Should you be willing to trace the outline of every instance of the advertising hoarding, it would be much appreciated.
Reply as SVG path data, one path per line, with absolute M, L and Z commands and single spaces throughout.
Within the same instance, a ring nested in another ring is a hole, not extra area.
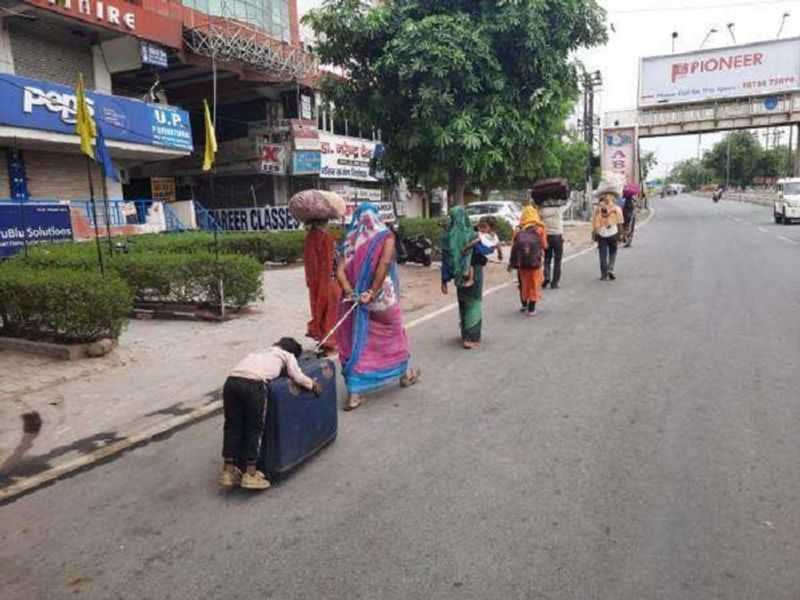
M 189 115 L 185 110 L 160 104 L 152 104 L 128 98 L 100 94 L 87 90 L 86 96 L 89 109 L 99 126 L 103 128 L 105 139 L 173 149 L 188 152 L 193 151 L 193 146 Z M 60 84 L 2 73 L 0 77 L 0 125 L 4 125 L 74 135 L 77 101 L 74 88 Z
M 319 174 L 321 163 L 320 152 L 317 150 L 296 150 L 293 154 L 292 173 L 295 175 L 300 175 Z
M 48 242 L 72 241 L 73 235 L 69 206 L 64 204 L 50 203 L 33 203 L 17 204 L 6 202 L 0 204 L 0 257 L 8 257 L 21 250 L 25 244 L 31 245 Z
M 639 106 L 646 107 L 666 104 L 700 102 L 712 100 L 773 94 L 800 89 L 800 39 L 795 38 L 717 49 L 713 49 L 677 55 L 643 58 L 640 65 Z
M 262 142 L 260 149 L 260 171 L 263 173 L 278 175 L 282 175 L 286 173 L 286 146 L 279 144 L 273 144 Z
M 620 128 L 604 129 L 603 134 L 601 166 L 603 173 L 610 172 L 622 175 L 627 183 L 637 182 L 636 169 L 636 128 L 630 127 L 628 128 Z
M 370 172 L 370 166 L 375 153 L 378 142 L 320 132 L 319 136 L 321 152 L 321 161 L 320 178 L 343 179 L 375 182 L 379 180 Z

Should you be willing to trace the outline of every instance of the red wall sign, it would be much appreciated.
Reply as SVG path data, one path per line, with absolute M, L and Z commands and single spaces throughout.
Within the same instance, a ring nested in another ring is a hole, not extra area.
M 167 3 L 157 11 L 147 9 L 123 0 L 23 0 L 27 4 L 44 9 L 94 25 L 147 40 L 158 42 L 166 46 L 178 49 L 182 48 L 182 25 L 179 11 L 172 16 L 172 11 Z

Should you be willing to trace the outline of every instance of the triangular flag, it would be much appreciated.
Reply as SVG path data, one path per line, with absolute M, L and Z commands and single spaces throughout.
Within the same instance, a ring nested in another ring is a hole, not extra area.
M 203 167 L 202 166 L 203 171 L 208 171 L 212 168 L 217 150 L 217 144 L 214 126 L 212 121 L 208 104 L 204 99 L 205 142 L 205 149 Z
M 113 165 L 105 140 L 101 123 L 98 122 L 96 126 L 96 132 L 97 132 L 95 148 L 95 159 L 102 167 L 104 176 L 118 182 L 119 179 L 114 169 Z
M 83 76 L 80 72 L 76 89 L 76 116 L 75 131 L 80 137 L 80 141 L 81 151 L 94 160 L 95 154 L 92 147 L 92 143 L 97 134 L 94 122 L 92 118 L 86 103 Z

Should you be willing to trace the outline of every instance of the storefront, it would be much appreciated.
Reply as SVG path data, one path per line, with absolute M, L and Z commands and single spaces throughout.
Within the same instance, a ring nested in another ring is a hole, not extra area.
M 0 74 L 0 199 L 32 200 L 86 200 L 90 193 L 86 162 L 79 150 L 79 139 L 74 132 L 76 108 L 75 89 L 65 85 L 8 74 Z M 138 162 L 164 160 L 185 156 L 194 151 L 188 114 L 180 109 L 160 104 L 152 104 L 128 98 L 87 91 L 87 101 L 98 125 L 102 129 L 119 179 L 124 181 L 127 166 Z M 122 199 L 122 182 L 109 178 L 104 182 L 98 165 L 92 164 L 90 168 L 95 193 L 99 195 L 105 187 L 109 199 Z

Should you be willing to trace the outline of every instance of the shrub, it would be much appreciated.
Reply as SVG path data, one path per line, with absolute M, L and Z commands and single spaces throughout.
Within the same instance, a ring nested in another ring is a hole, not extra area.
M 218 261 L 212 253 L 170 254 L 160 254 L 152 252 L 143 252 L 116 256 L 109 263 L 109 267 L 128 283 L 138 302 L 151 302 L 220 305 L 218 280 L 222 280 L 226 304 L 239 309 L 261 298 L 261 264 L 249 256 L 220 255 Z
M 10 263 L 0 266 L 0 315 L 3 321 L 3 332 L 11 335 L 33 339 L 51 339 L 64 342 L 90 342 L 105 338 L 115 339 L 120 335 L 132 306 L 132 297 L 129 287 L 118 277 L 110 274 L 103 278 L 98 274 L 69 269 L 31 269 L 17 263 Z

